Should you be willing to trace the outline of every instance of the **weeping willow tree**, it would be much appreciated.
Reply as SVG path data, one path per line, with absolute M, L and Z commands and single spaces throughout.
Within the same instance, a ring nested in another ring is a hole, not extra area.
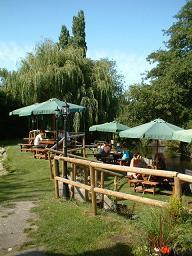
M 86 107 L 86 113 L 84 114 L 84 122 L 83 119 L 82 114 L 77 113 L 74 117 L 74 126 L 75 130 L 79 130 L 85 125 L 86 129 L 91 125 L 98 122 L 109 121 L 114 119 L 118 110 L 118 96 L 122 88 L 121 80 L 117 78 L 114 63 L 107 60 L 94 61 L 85 57 L 83 49 L 70 45 L 62 49 L 59 45 L 48 40 L 38 45 L 33 53 L 29 53 L 21 62 L 20 67 L 16 72 L 8 73 L 3 82 L 4 91 L 22 106 L 28 105 L 37 102 L 41 102 L 54 97 L 76 104 L 82 105 Z
M 62 26 L 58 44 L 48 40 L 37 45 L 33 53 L 29 53 L 21 62 L 20 67 L 16 72 L 7 72 L 3 69 L 0 73 L 3 75 L 2 86 L 7 95 L 10 95 L 14 102 L 19 102 L 18 107 L 44 101 L 50 98 L 56 98 L 77 104 L 82 105 L 86 107 L 86 113 L 75 113 L 73 120 L 73 126 L 76 131 L 85 128 L 87 129 L 90 125 L 113 120 L 116 116 L 119 109 L 119 96 L 122 91 L 122 84 L 121 79 L 118 75 L 115 68 L 115 63 L 106 59 L 98 60 L 92 60 L 86 57 L 87 46 L 85 36 L 85 21 L 84 12 L 80 11 L 77 16 L 73 16 L 72 32 L 71 36 L 66 26 Z

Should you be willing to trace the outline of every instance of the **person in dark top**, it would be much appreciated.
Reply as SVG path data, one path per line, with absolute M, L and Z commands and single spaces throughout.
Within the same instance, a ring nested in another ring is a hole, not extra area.
M 109 156 L 111 150 L 111 146 L 106 142 L 105 142 L 100 152 L 100 153 L 102 157 L 106 157 Z
M 155 156 L 155 160 L 157 165 L 157 169 L 164 170 L 166 170 L 166 165 L 164 155 L 161 153 L 157 153 Z

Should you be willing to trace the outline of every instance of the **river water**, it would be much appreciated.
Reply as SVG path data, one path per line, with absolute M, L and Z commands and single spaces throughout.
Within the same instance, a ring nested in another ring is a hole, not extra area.
M 166 169 L 170 171 L 176 171 L 181 173 L 185 173 L 185 169 L 189 169 L 192 170 L 192 159 L 188 157 L 187 157 L 183 159 L 183 156 L 181 159 L 181 154 L 179 153 L 173 152 L 175 151 L 166 147 L 161 147 L 159 150 L 159 152 L 164 154 L 165 158 L 166 165 Z M 148 158 L 153 160 L 156 152 L 156 148 L 150 147 L 143 147 L 142 150 L 142 154 L 143 154 Z

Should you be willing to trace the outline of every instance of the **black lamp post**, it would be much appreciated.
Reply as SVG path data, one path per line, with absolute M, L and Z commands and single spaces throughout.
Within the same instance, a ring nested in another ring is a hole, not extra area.
M 67 155 L 67 118 L 70 113 L 69 106 L 65 101 L 65 103 L 63 107 L 62 106 L 61 112 L 63 116 L 64 122 L 64 135 L 63 148 L 63 152 L 65 158 Z M 69 198 L 69 189 L 68 184 L 64 183 L 63 190 L 63 195 L 66 199 Z M 68 178 L 67 175 L 67 163 L 68 162 L 64 161 L 63 166 L 63 177 L 67 179 Z
M 55 109 L 56 112 L 55 117 L 56 121 L 55 125 L 56 127 L 55 126 L 56 130 L 56 150 L 58 150 L 58 119 L 60 115 L 60 108 L 59 110 L 58 105 L 56 111 Z
M 35 121 L 35 117 L 33 111 L 32 110 L 31 114 L 32 128 L 31 126 L 32 130 L 36 129 L 34 127 Z

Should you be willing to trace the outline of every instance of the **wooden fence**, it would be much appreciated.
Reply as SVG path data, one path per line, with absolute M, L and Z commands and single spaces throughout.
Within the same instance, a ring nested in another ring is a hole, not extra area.
M 115 197 L 120 199 L 129 200 L 154 206 L 162 207 L 166 207 L 169 203 L 158 200 L 151 199 L 116 191 L 104 188 L 104 175 L 109 174 L 114 176 L 114 180 L 115 190 L 117 189 L 117 179 L 120 177 L 126 177 L 127 172 L 139 173 L 143 175 L 153 175 L 162 177 L 167 178 L 173 178 L 174 182 L 174 195 L 181 199 L 182 191 L 181 187 L 183 182 L 187 182 L 192 183 L 192 176 L 188 175 L 181 174 L 177 172 L 139 168 L 129 167 L 107 164 L 95 161 L 90 161 L 84 158 L 71 155 L 67 157 L 63 157 L 59 151 L 52 150 L 52 152 L 49 152 L 49 159 L 50 163 L 51 177 L 54 178 L 55 188 L 55 193 L 56 197 L 59 197 L 59 182 L 69 184 L 71 187 L 72 198 L 74 195 L 74 187 L 80 188 L 85 190 L 85 198 L 87 201 L 91 193 L 92 211 L 95 216 L 97 213 L 97 206 L 96 193 L 102 194 L 102 199 L 106 195 Z M 59 167 L 63 165 L 64 160 L 72 165 L 70 179 L 63 178 L 63 170 Z M 82 174 L 84 175 L 84 183 L 80 182 L 76 180 L 77 176 L 77 167 L 81 167 L 83 170 Z M 58 163 L 63 162 L 60 164 Z

